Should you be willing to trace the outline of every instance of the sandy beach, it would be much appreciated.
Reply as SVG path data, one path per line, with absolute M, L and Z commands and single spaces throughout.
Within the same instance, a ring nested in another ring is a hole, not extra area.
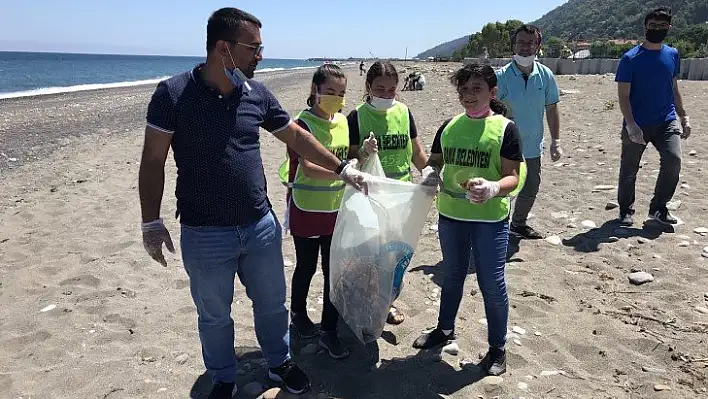
M 312 378 L 313 388 L 304 398 L 708 398 L 708 229 L 708 199 L 702 191 L 708 178 L 708 142 L 703 138 L 708 128 L 708 81 L 679 82 L 694 135 L 684 142 L 681 182 L 671 205 L 684 223 L 669 232 L 643 223 L 660 163 L 654 147 L 647 148 L 637 183 L 637 225 L 624 229 L 612 224 L 618 210 L 605 210 L 616 197 L 621 119 L 613 75 L 557 76 L 563 94 L 560 103 L 563 158 L 557 164 L 544 157 L 541 190 L 529 224 L 559 241 L 512 242 L 506 276 L 510 303 L 508 371 L 501 379 L 484 378 L 474 366 L 487 348 L 484 310 L 474 274 L 469 275 L 457 322 L 459 354 L 414 350 L 411 344 L 422 331 L 436 324 L 441 276 L 436 210 L 432 207 L 397 305 L 408 317 L 401 326 L 389 326 L 376 347 L 365 348 L 343 332 L 353 356 L 343 361 L 332 360 L 309 341 L 292 340 L 293 355 Z M 206 398 L 210 377 L 205 375 L 196 325 L 197 316 L 179 254 L 166 253 L 167 269 L 150 259 L 142 247 L 137 182 L 146 108 L 154 85 L 4 100 L 0 104 L 0 195 L 0 398 Z M 399 93 L 414 114 L 423 143 L 429 148 L 439 124 L 462 110 L 447 76 L 460 64 L 408 64 L 424 72 L 427 82 L 425 90 Z M 252 308 L 238 280 L 232 309 L 240 361 L 238 398 L 255 397 L 270 387 L 253 329 Z M 312 70 L 259 76 L 293 116 L 306 106 Z M 286 147 L 263 130 L 261 145 L 271 201 L 282 222 L 285 194 L 276 174 Z M 174 196 L 175 166 L 170 154 L 162 212 L 176 246 L 180 246 Z M 364 77 L 350 69 L 346 113 L 358 104 L 363 95 Z M 318 273 L 310 290 L 310 316 L 319 321 L 322 275 Z M 289 283 L 295 259 L 292 239 L 287 235 L 283 242 Z M 653 274 L 655 281 L 639 286 L 630 284 L 627 276 L 635 270 Z

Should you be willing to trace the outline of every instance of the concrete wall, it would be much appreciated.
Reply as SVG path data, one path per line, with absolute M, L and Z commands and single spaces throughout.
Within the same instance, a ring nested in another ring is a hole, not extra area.
M 574 61 L 570 59 L 546 58 L 540 58 L 539 61 L 548 67 L 554 74 L 561 75 L 567 75 L 590 74 L 601 75 L 610 73 L 615 74 L 620 59 L 579 59 Z M 680 79 L 689 80 L 708 80 L 708 58 L 702 58 L 698 59 L 685 59 L 681 60 L 681 66 Z M 464 62 L 465 64 L 474 62 L 488 64 L 494 67 L 500 67 L 508 63 L 512 60 L 508 58 L 494 58 L 490 59 L 476 58 L 466 58 Z

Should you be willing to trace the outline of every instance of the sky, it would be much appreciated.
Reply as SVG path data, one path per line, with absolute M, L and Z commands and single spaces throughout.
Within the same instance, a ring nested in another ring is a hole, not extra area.
M 566 1 L 562 0 L 538 0 L 487 2 L 464 0 L 444 0 L 437 2 L 417 0 L 400 1 L 388 0 L 261 0 L 228 2 L 208 0 L 130 0 L 120 1 L 72 0 L 44 0 L 22 1 L 0 0 L 0 51 L 35 51 L 122 54 L 145 54 L 201 56 L 205 54 L 206 25 L 209 14 L 224 6 L 240 8 L 255 15 L 264 24 L 261 33 L 265 47 L 264 58 L 361 57 L 402 58 L 407 54 L 409 58 L 437 45 L 480 30 L 488 22 L 516 19 L 529 23 Z

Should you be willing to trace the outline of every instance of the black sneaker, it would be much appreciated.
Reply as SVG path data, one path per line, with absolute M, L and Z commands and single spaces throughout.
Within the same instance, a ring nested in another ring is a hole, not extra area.
M 543 235 L 538 232 L 529 226 L 528 225 L 522 226 L 517 226 L 512 223 L 510 225 L 510 233 L 520 238 L 525 239 L 531 240 L 544 239 Z
M 314 323 L 313 323 L 305 311 L 301 313 L 291 313 L 291 322 L 299 336 L 303 339 L 310 339 L 316 337 L 319 333 L 318 329 Z
M 506 367 L 505 350 L 501 349 L 494 348 L 490 348 L 486 355 L 484 357 L 478 365 L 489 375 L 494 376 L 498 376 L 506 372 Z
M 617 218 L 619 225 L 628 227 L 633 225 L 634 223 L 633 217 L 631 214 L 627 213 L 620 213 L 618 220 Z
M 326 350 L 333 359 L 343 359 L 349 356 L 350 352 L 342 343 L 335 332 L 323 332 L 321 338 L 320 336 L 319 345 Z
M 207 399 L 231 399 L 233 396 L 235 385 L 235 383 L 216 382 L 213 386 L 211 391 Z
M 413 347 L 419 349 L 426 349 L 438 346 L 447 342 L 447 341 L 455 339 L 454 331 L 447 335 L 439 328 L 436 328 L 430 332 L 422 334 L 419 338 L 417 338 L 413 344 Z
M 653 220 L 665 225 L 670 225 L 677 224 L 678 220 L 670 214 L 668 210 L 662 211 L 658 210 L 652 213 L 650 211 L 649 217 Z
M 279 383 L 283 383 L 288 391 L 293 394 L 298 395 L 307 391 L 310 387 L 310 383 L 307 376 L 292 360 L 288 360 L 281 366 L 274 368 L 269 368 L 268 376 L 271 380 Z

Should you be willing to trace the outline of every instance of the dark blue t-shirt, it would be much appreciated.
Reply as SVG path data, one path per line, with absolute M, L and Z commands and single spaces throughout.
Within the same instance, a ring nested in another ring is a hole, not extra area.
M 631 83 L 630 96 L 631 109 L 636 123 L 641 127 L 648 127 L 677 119 L 675 107 L 673 87 L 673 79 L 679 76 L 680 68 L 680 59 L 678 50 L 664 44 L 660 50 L 650 50 L 638 45 L 624 54 L 618 65 L 615 81 Z
M 178 213 L 182 224 L 193 226 L 237 226 L 256 222 L 269 212 L 271 206 L 267 196 L 266 181 L 260 152 L 259 127 L 274 133 L 287 127 L 291 119 L 268 89 L 259 82 L 249 81 L 251 92 L 236 87 L 228 99 L 221 95 L 218 90 L 207 85 L 201 78 L 201 65 L 192 70 L 159 82 L 148 107 L 147 122 L 149 126 L 173 134 L 172 147 L 177 168 L 176 196 Z

